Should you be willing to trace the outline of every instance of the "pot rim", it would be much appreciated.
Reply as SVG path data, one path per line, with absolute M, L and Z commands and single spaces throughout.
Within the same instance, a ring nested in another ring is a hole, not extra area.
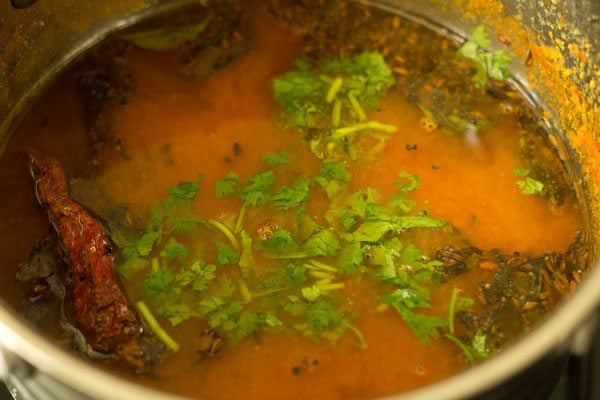
M 413 390 L 386 397 L 384 399 L 409 400 L 438 399 L 445 400 L 468 398 L 492 388 L 514 376 L 548 354 L 567 352 L 572 344 L 572 336 L 585 326 L 584 322 L 598 312 L 600 301 L 600 260 L 590 267 L 589 273 L 568 299 L 563 301 L 535 328 L 486 361 L 432 384 Z M 91 362 L 66 351 L 34 329 L 4 301 L 0 298 L 0 362 L 3 351 L 17 355 L 41 372 L 82 393 L 95 398 L 127 399 L 140 398 L 147 400 L 185 399 L 179 396 L 164 392 L 132 382 L 98 368 Z M 36 89 L 40 89 L 60 70 L 77 56 L 97 43 L 117 29 L 121 29 L 138 21 L 137 17 L 91 34 L 55 65 L 37 82 Z M 22 100 L 29 103 L 33 97 L 30 92 Z

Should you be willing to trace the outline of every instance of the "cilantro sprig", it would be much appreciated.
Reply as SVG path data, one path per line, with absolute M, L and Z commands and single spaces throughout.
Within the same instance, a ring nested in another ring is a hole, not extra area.
M 482 87 L 486 85 L 489 79 L 501 80 L 505 80 L 513 76 L 508 68 L 511 62 L 511 57 L 502 50 L 489 51 L 490 41 L 484 26 L 480 25 L 474 28 L 470 37 L 459 49 L 459 54 L 472 60 L 476 68 L 476 72 L 472 78 L 473 83 L 478 87 Z
M 530 171 L 526 169 L 520 168 L 516 168 L 513 172 L 514 176 L 523 178 L 517 181 L 517 185 L 523 194 L 530 195 L 534 195 L 542 193 L 544 186 L 542 182 L 530 177 Z
M 298 130 L 309 138 L 311 150 L 320 158 L 334 158 L 346 155 L 356 159 L 356 150 L 353 140 L 357 135 L 369 134 L 377 132 L 374 136 L 381 139 L 381 133 L 391 133 L 396 131 L 396 127 L 373 120 L 369 120 L 367 112 L 376 108 L 380 100 L 395 82 L 392 71 L 379 52 L 364 52 L 351 59 L 342 58 L 329 60 L 318 66 L 314 66 L 303 60 L 296 61 L 296 69 L 272 81 L 274 98 L 283 109 L 282 118 L 284 123 Z

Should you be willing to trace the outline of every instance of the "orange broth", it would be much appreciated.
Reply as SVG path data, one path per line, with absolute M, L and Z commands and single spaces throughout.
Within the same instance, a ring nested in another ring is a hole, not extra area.
M 287 148 L 293 165 L 315 174 L 320 164 L 297 133 L 276 123 L 279 107 L 272 99 L 271 80 L 290 69 L 301 50 L 300 38 L 261 12 L 252 16 L 252 46 L 247 53 L 204 80 L 188 81 L 179 76 L 174 58 L 134 49 L 126 57 L 136 76 L 136 89 L 130 94 L 127 106 L 116 108 L 114 132 L 130 156 L 128 160 L 106 156 L 106 165 L 94 181 L 114 204 L 127 204 L 134 218 L 147 219 L 149 203 L 164 198 L 167 188 L 181 181 L 190 181 L 202 172 L 205 178 L 193 208 L 203 219 L 240 211 L 240 200 L 217 200 L 214 195 L 215 181 L 234 171 L 244 180 L 263 169 L 262 155 Z M 294 332 L 270 330 L 223 349 L 217 356 L 199 361 L 194 347 L 199 333 L 206 328 L 205 320 L 191 319 L 173 327 L 159 315 L 159 321 L 181 346 L 179 352 L 170 354 L 147 375 L 129 376 L 135 381 L 173 393 L 209 399 L 368 398 L 394 394 L 442 379 L 468 366 L 462 351 L 444 338 L 427 343 L 418 339 L 394 310 L 378 311 L 379 300 L 372 294 L 375 283 L 346 278 L 343 293 L 359 316 L 353 323 L 363 334 L 367 349 L 358 348 L 356 338 L 347 332 L 333 344 L 325 340 L 315 341 Z M 399 128 L 376 158 L 348 164 L 352 188 L 375 187 L 383 197 L 391 196 L 400 170 L 419 175 L 421 185 L 412 196 L 417 208 L 458 228 L 476 247 L 507 252 L 565 252 L 580 227 L 577 205 L 569 203 L 553 211 L 539 197 L 522 195 L 511 172 L 519 166 L 517 117 L 510 114 L 479 137 L 478 143 L 468 144 L 462 137 L 445 134 L 439 130 L 427 131 L 420 122 L 421 112 L 398 93 L 391 91 L 372 116 Z M 0 162 L 0 220 L 12 228 L 1 230 L 0 251 L 6 265 L 16 265 L 25 259 L 29 247 L 49 230 L 43 214 L 35 207 L 22 149 L 30 146 L 60 158 L 72 178 L 86 165 L 83 111 L 73 87 L 73 79 L 67 75 L 48 92 L 24 120 Z M 448 300 L 453 286 L 460 285 L 463 295 L 477 298 L 479 283 L 492 281 L 494 272 L 481 270 L 462 274 L 432 293 L 433 314 L 448 315 Z M 322 221 L 328 198 L 316 194 L 306 210 L 316 221 Z M 249 215 L 244 224 L 251 233 L 270 211 Z M 17 291 L 10 280 L 3 280 L 0 287 L 9 299 L 17 299 Z M 242 153 L 231 159 L 232 144 L 238 142 Z M 136 288 L 129 289 L 132 300 L 141 296 Z M 406 144 L 418 144 L 416 150 L 407 151 Z M 302 365 L 302 373 L 293 373 L 294 366 Z

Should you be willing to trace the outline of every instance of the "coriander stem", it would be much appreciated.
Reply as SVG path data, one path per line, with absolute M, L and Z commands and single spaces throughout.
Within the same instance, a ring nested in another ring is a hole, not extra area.
M 336 77 L 331 84 L 329 89 L 326 95 L 326 99 L 327 103 L 331 103 L 335 98 L 335 97 L 341 88 L 343 84 L 343 79 L 340 77 Z
M 456 303 L 459 291 L 458 287 L 454 287 L 451 294 L 449 311 L 448 320 L 449 325 L 448 326 L 450 334 L 454 335 L 454 319 L 456 307 Z
M 377 121 L 371 121 L 367 122 L 367 124 L 370 129 L 372 129 L 377 130 L 385 132 L 390 133 L 396 132 L 397 130 L 396 126 L 387 124 L 384 124 Z
M 178 343 L 168 335 L 168 334 L 160 325 L 152 313 L 147 306 L 143 301 L 137 301 L 136 306 L 141 315 L 148 324 L 151 329 L 164 344 L 170 349 L 174 352 L 178 351 L 179 347 L 180 347 Z
M 316 285 L 318 286 L 320 290 L 325 291 L 337 290 L 342 289 L 345 287 L 345 284 L 340 282 L 341 283 L 334 283 L 320 284 Z
M 354 125 L 338 128 L 333 130 L 332 135 L 333 138 L 338 138 L 338 139 L 353 133 L 363 130 L 368 129 L 367 123 L 360 123 Z
M 364 337 L 358 328 L 357 328 L 352 324 L 344 320 L 341 324 L 348 329 L 355 334 L 355 335 L 359 340 L 361 349 L 366 349 L 367 347 L 366 340 L 365 342 Z
M 315 282 L 315 285 L 319 287 L 320 288 L 324 287 L 324 286 L 329 284 L 333 281 L 332 280 L 331 278 L 324 278 Z
M 369 150 L 366 156 L 368 158 L 373 157 L 383 150 L 385 146 L 385 142 L 384 141 L 380 141 L 380 142 L 376 144 L 372 147 Z
M 447 333 L 443 336 L 445 337 L 451 341 L 458 347 L 462 350 L 471 365 L 474 361 L 474 358 L 471 352 L 467 346 L 461 341 L 452 334 L 448 333 Z
M 341 110 L 342 102 L 338 99 L 336 99 L 333 106 L 332 111 L 332 113 L 331 122 L 334 127 L 338 127 L 340 123 L 341 119 Z
M 274 254 L 270 254 L 266 255 L 267 258 L 272 259 L 298 259 L 310 257 L 308 254 L 304 253 L 288 253 L 284 254 L 280 254 L 278 255 Z
M 238 216 L 236 224 L 234 229 L 234 233 L 238 234 L 241 230 L 242 224 L 247 208 L 247 204 L 245 202 L 242 207 Z
M 352 143 L 348 143 L 348 152 L 350 159 L 354 161 L 357 160 L 356 148 L 355 147 Z
M 320 262 L 313 259 L 308 262 L 311 264 L 311 265 L 319 269 L 332 272 L 338 272 L 338 269 L 335 268 L 326 264 Z
M 275 288 L 262 291 L 261 292 L 251 293 L 253 297 L 261 297 L 276 293 L 286 291 L 287 289 L 283 287 L 279 288 Z
M 370 129 L 391 133 L 395 132 L 397 129 L 395 126 L 381 123 L 376 121 L 368 121 L 344 127 L 334 129 L 332 133 L 332 138 L 338 139 L 351 134 L 357 132 L 365 130 Z
M 354 94 L 355 93 L 349 92 L 347 96 L 353 108 L 356 113 L 359 120 L 359 121 L 363 121 L 367 118 L 365 113 L 362 107 Z
M 222 231 L 229 240 L 235 249 L 239 251 L 240 247 L 238 241 L 231 231 L 223 224 L 218 221 L 211 219 L 207 221 L 207 222 L 221 231 Z
M 310 270 L 308 274 L 310 274 L 308 275 L 315 278 L 326 279 L 332 279 L 335 277 L 330 273 L 317 270 Z
M 252 294 L 248 288 L 244 280 L 240 278 L 237 282 L 238 287 L 245 303 L 249 303 L 252 299 Z
M 388 140 L 389 138 L 389 136 L 381 133 L 372 132 L 367 135 L 371 137 L 372 137 L 382 142 Z

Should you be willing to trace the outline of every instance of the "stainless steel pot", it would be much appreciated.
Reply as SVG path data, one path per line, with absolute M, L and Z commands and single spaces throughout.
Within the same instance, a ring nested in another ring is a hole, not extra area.
M 600 132 L 600 3 L 596 0 L 541 0 L 537 1 L 501 0 L 396 0 L 364 1 L 418 19 L 449 34 L 462 35 L 481 22 L 492 31 L 510 40 L 516 57 L 522 61 L 514 69 L 518 82 L 528 89 L 532 101 L 544 110 L 549 124 L 557 129 L 560 146 L 565 155 L 574 159 L 581 173 L 581 197 L 586 206 L 585 213 L 589 223 L 590 253 L 597 257 L 600 241 Z M 7 1 L 0 2 L 0 154 L 23 114 L 58 72 L 78 55 L 115 31 L 131 25 L 151 15 L 201 0 L 105 0 L 101 2 L 85 2 L 74 0 Z M 596 321 L 600 302 L 600 266 L 595 265 L 580 287 L 535 330 L 488 361 L 443 381 L 393 398 L 400 399 L 533 398 L 550 392 L 561 371 L 568 353 L 581 354 L 587 350 Z M 0 299 L 0 374 L 12 390 L 24 399 L 74 399 L 97 398 L 126 399 L 164 399 L 172 396 L 133 384 L 96 368 L 91 364 L 60 349 L 24 322 L 6 302 Z

